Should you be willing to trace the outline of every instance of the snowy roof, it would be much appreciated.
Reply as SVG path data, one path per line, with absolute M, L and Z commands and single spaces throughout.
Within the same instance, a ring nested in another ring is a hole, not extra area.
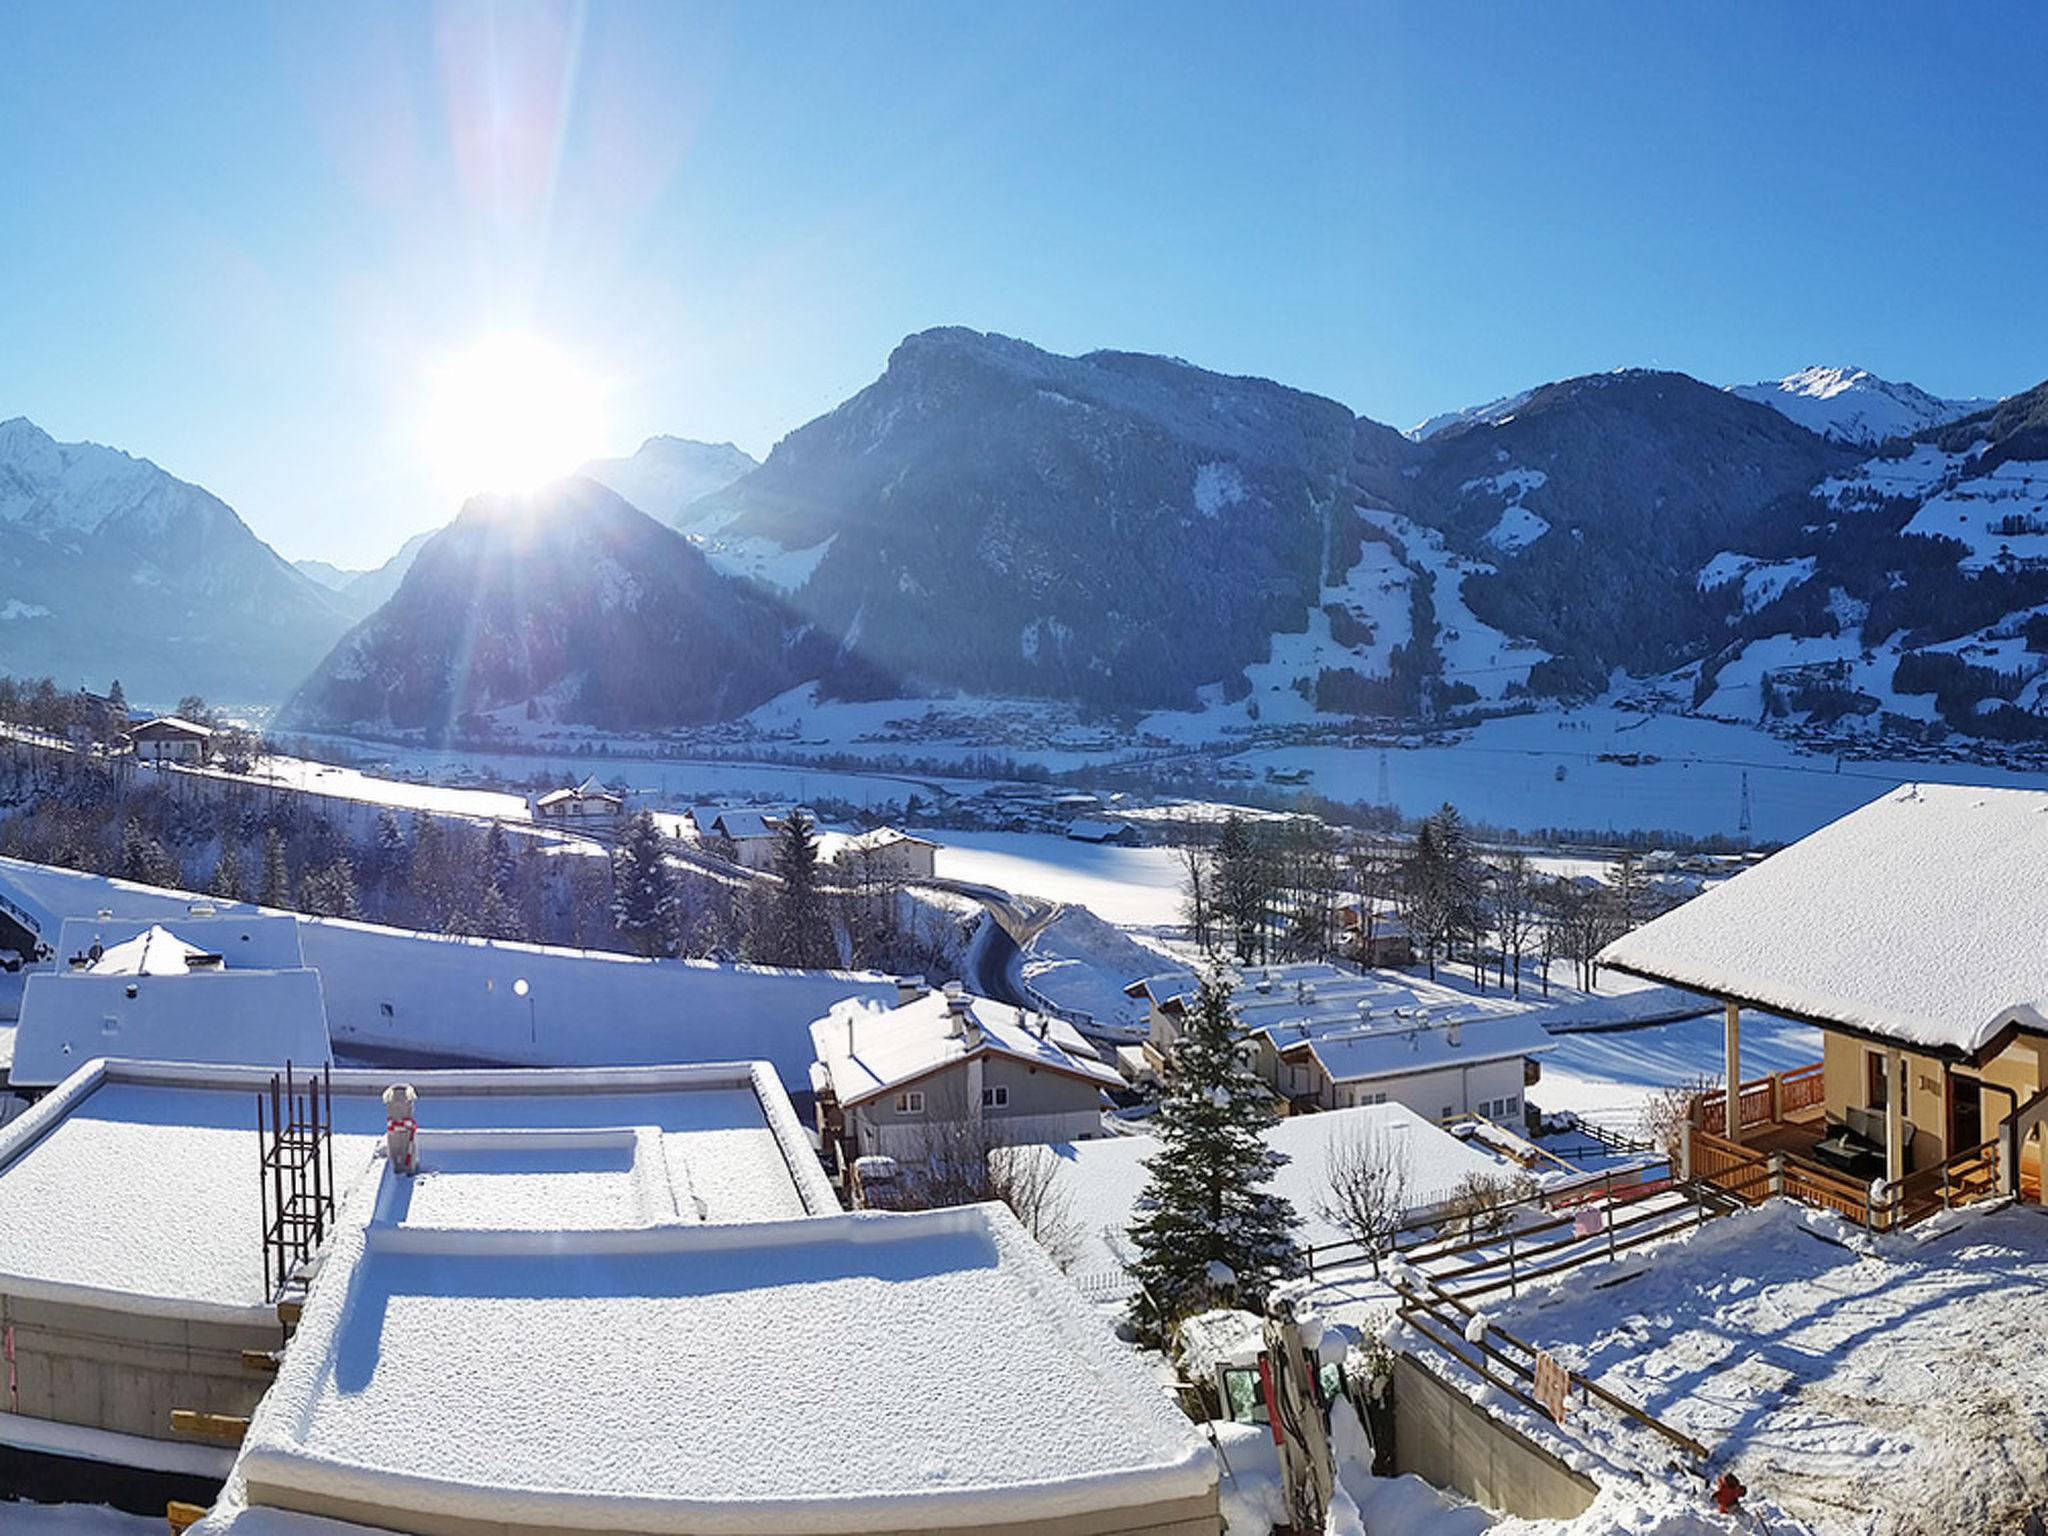
M 290 1061 L 310 1070 L 331 1060 L 331 1047 L 320 974 L 312 969 L 194 968 L 187 962 L 215 954 L 160 926 L 150 925 L 107 948 L 85 969 L 35 972 L 25 979 L 9 1077 L 16 1087 L 49 1087 L 61 1082 L 91 1058 L 106 1057 L 279 1067 Z
M 840 843 L 841 850 L 851 852 L 875 851 L 904 844 L 910 844 L 933 848 L 942 846 L 934 841 L 884 825 L 866 832 L 845 836 Z
M 1266 1031 L 1274 1046 L 1283 1051 L 1305 1043 L 1332 1081 L 1342 1083 L 1401 1076 L 1443 1068 L 1538 1054 L 1554 1048 L 1551 1037 L 1542 1024 L 1528 1014 L 1483 1014 L 1472 1017 L 1427 1021 L 1380 1019 L 1345 1029 L 1307 1024 Z
M 332 1037 L 343 1054 L 360 1047 L 395 1048 L 479 1061 L 589 1065 L 768 1058 L 792 1092 L 805 1091 L 813 1052 L 808 1024 L 848 997 L 895 1000 L 895 979 L 864 972 L 798 971 L 697 960 L 652 960 L 616 953 L 431 934 L 345 920 L 268 913 L 247 904 L 215 903 L 222 924 L 258 917 L 295 926 L 306 964 L 320 971 Z M 14 908 L 46 940 L 72 917 L 109 909 L 120 920 L 159 920 L 177 932 L 200 933 L 186 915 L 203 897 L 0 857 L 0 907 Z M 205 932 L 209 948 L 234 953 L 234 942 Z
M 104 953 L 144 934 L 153 927 L 167 927 L 176 938 L 208 954 L 219 955 L 227 969 L 293 969 L 306 964 L 300 937 L 300 920 L 293 914 L 260 914 L 253 908 L 230 903 L 226 913 L 206 902 L 192 902 L 181 912 L 105 918 L 66 916 L 62 919 L 55 952 L 60 963 L 79 957 L 89 958 L 95 945 Z
M 781 817 L 769 812 L 754 810 L 728 810 L 715 813 L 708 824 L 699 818 L 697 822 L 700 829 L 738 841 L 743 841 L 773 837 L 781 823 Z
M 413 1531 L 462 1523 L 507 1530 L 630 1530 L 643 1533 L 850 1532 L 1023 1523 L 1213 1499 L 1217 1472 L 1209 1449 L 1134 1353 L 1120 1345 L 1005 1208 L 988 1205 L 911 1214 L 830 1215 L 797 1221 L 579 1231 L 453 1231 L 378 1222 L 345 1225 L 314 1287 L 276 1382 L 255 1414 L 237 1466 L 247 1502 L 346 1516 L 374 1512 L 377 1525 Z
M 130 731 L 130 736 L 137 736 L 147 733 L 162 735 L 187 735 L 205 739 L 215 733 L 214 729 L 174 715 L 168 715 L 149 720 L 133 726 Z
M 1098 842 L 1129 834 L 1134 830 L 1129 822 L 1118 820 L 1106 820 L 1095 818 L 1080 818 L 1069 824 L 1066 835 L 1071 839 L 1089 842 Z
M 1083 1037 L 1066 1021 L 1047 1015 L 1026 1016 L 1021 1008 L 963 994 L 967 1018 L 978 1027 L 982 1044 L 970 1052 L 944 992 L 930 991 L 912 1002 L 890 1008 L 854 999 L 840 1004 L 810 1026 L 814 1048 L 842 1104 L 855 1105 L 976 1055 L 1001 1055 L 1110 1088 L 1122 1087 L 1120 1075 L 1096 1056 Z
M 134 1062 L 92 1062 L 0 1132 L 0 1294 L 94 1303 L 118 1310 L 236 1321 L 266 1317 L 254 1097 L 270 1082 L 269 1070 Z M 838 1207 L 785 1095 L 763 1065 L 740 1063 L 698 1067 L 597 1070 L 420 1072 L 410 1074 L 424 1135 L 488 1128 L 537 1131 L 647 1127 L 657 1133 L 675 1208 L 712 1221 L 779 1219 Z M 347 1191 L 368 1169 L 386 1123 L 380 1095 L 396 1073 L 340 1070 L 333 1073 L 336 1129 L 333 1148 L 337 1189 Z M 527 1172 L 591 1172 L 588 1167 L 532 1167 Z M 484 1168 L 448 1169 L 481 1177 Z
M 597 799 L 616 805 L 623 805 L 624 797 L 604 787 L 592 774 L 576 786 L 559 788 L 540 795 L 535 800 L 536 806 L 545 807 L 573 801 Z
M 1401 1104 L 1389 1103 L 1279 1119 L 1261 1134 L 1268 1144 L 1287 1157 L 1270 1188 L 1291 1201 L 1301 1222 L 1297 1235 L 1304 1244 L 1323 1245 L 1345 1240 L 1348 1235 L 1316 1214 L 1318 1204 L 1327 1198 L 1332 1153 L 1356 1138 L 1369 1138 L 1388 1148 L 1407 1170 L 1409 1212 L 1423 1213 L 1445 1202 L 1468 1173 L 1499 1174 L 1506 1165 L 1480 1146 L 1449 1134 Z M 1128 1294 L 1129 1284 L 1113 1245 L 1128 1228 L 1149 1174 L 1144 1163 L 1161 1148 L 1158 1139 L 1145 1133 L 1021 1150 L 1017 1155 L 1058 1158 L 1055 1199 L 1065 1200 L 1079 1251 L 1068 1271 L 1091 1298 Z
M 2048 1033 L 2048 818 L 2048 792 L 1919 784 L 1898 788 L 1607 946 L 1600 962 L 1629 973 L 1794 1016 L 1937 1050 L 1974 1054 L 2010 1024 Z

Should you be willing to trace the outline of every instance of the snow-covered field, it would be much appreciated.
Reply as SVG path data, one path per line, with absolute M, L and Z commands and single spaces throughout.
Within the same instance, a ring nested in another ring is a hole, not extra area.
M 1718 1081 L 1722 1075 L 1723 1021 L 1715 1015 L 1633 1029 L 1571 1032 L 1553 1035 L 1554 1048 L 1543 1060 L 1541 1081 L 1529 1090 L 1528 1098 L 1546 1112 L 1571 1111 L 1608 1129 L 1639 1137 L 1645 1134 L 1644 1111 L 1670 1089 L 1687 1088 L 1704 1079 Z M 1745 1078 L 1807 1065 L 1822 1059 L 1821 1032 L 1812 1026 L 1745 1011 L 1740 1037 L 1741 1063 Z
M 936 872 L 942 877 L 993 885 L 1017 895 L 1086 905 L 1098 916 L 1116 925 L 1157 931 L 1181 924 L 1181 871 L 1178 855 L 1170 848 L 1129 848 L 1081 843 L 1055 833 L 1022 833 L 946 830 L 932 834 L 944 844 L 936 855 Z
M 1618 1268 L 1587 1267 L 1542 1286 L 1503 1308 L 1494 1320 L 1702 1441 L 1747 1484 L 1827 1536 L 1905 1536 L 2022 1531 L 2048 1490 L 2048 1411 L 2041 1392 L 2042 1360 L 2048 1357 L 2048 1312 L 2030 1303 L 2048 1284 L 2048 1212 L 2021 1207 L 1955 1213 L 1899 1235 L 1872 1238 L 1828 1216 L 1782 1201 L 1712 1223 L 1695 1235 L 1651 1247 Z M 1595 1434 L 1607 1425 L 1589 1414 L 1584 1427 Z

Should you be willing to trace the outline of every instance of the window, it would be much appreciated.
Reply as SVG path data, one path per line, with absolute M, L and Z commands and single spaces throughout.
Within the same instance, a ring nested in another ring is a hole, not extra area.
M 1887 1054 L 1881 1051 L 1868 1051 L 1866 1055 L 1867 1079 L 1867 1106 L 1872 1109 L 1885 1109 L 1888 1105 L 1889 1074 L 1887 1070 Z M 1902 1083 L 1901 1092 L 1901 1114 L 1910 1114 L 1910 1097 Z
M 983 1108 L 1000 1108 L 1007 1107 L 1009 1100 L 1009 1090 L 1006 1084 L 983 1088 L 981 1096 Z
M 1518 1118 L 1521 1112 L 1520 1095 L 1509 1095 L 1481 1101 L 1477 1107 L 1477 1112 L 1485 1118 L 1497 1121 Z
M 1386 1104 L 1388 1095 L 1383 1091 L 1366 1092 L 1361 1091 L 1356 1094 L 1354 1102 L 1360 1105 L 1368 1106 Z
M 896 1110 L 899 1114 L 912 1115 L 920 1115 L 924 1113 L 925 1097 L 922 1091 L 913 1090 L 897 1094 L 895 1105 Z

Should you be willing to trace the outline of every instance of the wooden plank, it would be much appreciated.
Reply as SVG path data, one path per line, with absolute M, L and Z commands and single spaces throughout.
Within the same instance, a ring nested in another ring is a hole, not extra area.
M 260 1350 L 246 1349 L 240 1354 L 244 1369 L 264 1374 L 277 1374 L 281 1364 L 281 1358 L 278 1352 Z
M 170 1501 L 165 1508 L 171 1536 L 180 1536 L 207 1514 L 207 1510 L 200 1506 L 180 1501 Z
M 250 1422 L 247 1417 L 210 1413 L 184 1409 L 173 1409 L 170 1418 L 173 1433 L 206 1439 L 225 1444 L 240 1444 L 246 1434 Z

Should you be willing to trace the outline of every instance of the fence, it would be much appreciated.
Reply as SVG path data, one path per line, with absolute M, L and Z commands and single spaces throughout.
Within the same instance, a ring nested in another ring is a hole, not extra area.
M 1742 1130 L 1781 1123 L 1822 1106 L 1825 1098 L 1824 1064 L 1816 1062 L 1798 1068 L 1744 1081 L 1738 1088 L 1738 1110 Z M 1694 1100 L 1692 1123 L 1703 1129 L 1725 1127 L 1726 1087 L 1704 1091 Z
M 1888 1231 L 1920 1221 L 1932 1213 L 1997 1193 L 2000 1185 L 1997 1142 L 1966 1148 L 1943 1161 L 1881 1188 L 1784 1152 L 1768 1152 L 1739 1144 L 1694 1125 L 1690 1130 L 1690 1170 L 1694 1178 L 1705 1181 L 1745 1205 L 1755 1205 L 1772 1196 L 1787 1196 L 1817 1208 L 1831 1210 L 1872 1231 Z

